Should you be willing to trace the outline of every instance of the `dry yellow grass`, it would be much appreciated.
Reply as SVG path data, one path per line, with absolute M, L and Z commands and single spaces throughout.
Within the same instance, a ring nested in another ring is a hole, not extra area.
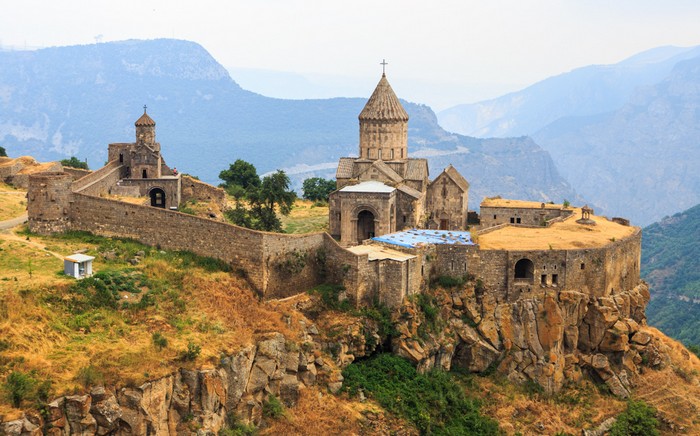
M 625 409 L 626 403 L 609 395 L 602 395 L 592 383 L 583 381 L 579 387 L 565 389 L 562 393 L 550 398 L 540 395 L 526 393 L 525 389 L 502 380 L 496 382 L 490 378 L 476 378 L 480 391 L 475 394 L 483 399 L 482 413 L 495 419 L 506 434 L 555 434 L 559 432 L 571 434 L 581 434 L 581 430 L 593 427 L 611 416 L 615 416 Z
M 483 250 L 499 250 L 503 249 L 518 250 L 576 249 L 601 247 L 630 236 L 639 229 L 637 227 L 625 226 L 610 221 L 605 218 L 591 215 L 591 219 L 596 222 L 596 226 L 582 225 L 575 222 L 581 215 L 580 209 L 574 209 L 574 214 L 562 222 L 555 223 L 549 227 L 531 228 L 512 226 L 507 226 L 489 233 L 478 235 L 478 243 Z
M 84 390 L 75 378 L 79 370 L 88 366 L 95 368 L 108 384 L 119 386 L 141 384 L 147 380 L 166 375 L 183 366 L 211 367 L 218 363 L 222 353 L 230 354 L 272 332 L 279 332 L 292 341 L 299 341 L 299 321 L 304 318 L 294 307 L 293 302 L 262 302 L 244 280 L 230 273 L 205 271 L 197 267 L 184 268 L 177 262 L 148 256 L 136 268 L 123 264 L 108 264 L 95 251 L 97 245 L 71 239 L 31 236 L 29 242 L 21 236 L 2 234 L 0 238 L 0 323 L 0 337 L 12 346 L 1 353 L 0 378 L 5 376 L 10 367 L 2 363 L 12 362 L 12 370 L 35 371 L 41 379 L 52 380 L 55 395 Z M 131 268 L 141 272 L 154 283 L 169 283 L 158 297 L 159 305 L 137 310 L 94 309 L 78 315 L 68 312 L 62 302 L 72 298 L 67 291 L 74 280 L 58 274 L 62 267 L 62 261 L 49 254 L 44 247 L 63 254 L 69 254 L 77 248 L 85 248 L 98 255 L 94 267 L 96 272 L 109 268 Z M 195 362 L 183 362 L 180 356 L 190 342 L 201 345 L 201 353 Z M 169 342 L 166 348 L 158 350 L 151 341 L 154 332 L 160 332 Z M 0 406 L 0 413 L 9 413 L 9 405 Z M 30 277 L 28 259 L 32 259 L 32 273 Z
M 26 212 L 26 191 L 16 189 L 4 183 L 0 183 L 0 221 L 1 221 L 17 217 Z
M 287 412 L 287 416 L 270 422 L 259 434 L 264 435 L 325 435 L 337 434 L 348 435 L 355 435 L 360 434 L 360 427 L 357 422 L 362 418 L 360 411 L 368 406 L 361 407 L 360 403 L 353 402 L 330 394 L 317 388 L 302 389 L 298 404 Z
M 328 231 L 328 205 L 315 205 L 315 203 L 307 200 L 297 200 L 294 205 L 291 212 L 288 216 L 280 216 L 284 232 L 299 234 L 323 231 Z
M 700 359 L 678 342 L 666 336 L 658 330 L 648 326 L 645 330 L 658 339 L 670 357 L 671 365 L 659 371 L 651 370 L 646 370 L 636 382 L 635 397 L 642 400 L 656 408 L 660 417 L 682 427 L 684 434 L 700 434 Z M 681 432 L 680 427 L 675 429 L 665 429 L 666 434 L 676 434 Z

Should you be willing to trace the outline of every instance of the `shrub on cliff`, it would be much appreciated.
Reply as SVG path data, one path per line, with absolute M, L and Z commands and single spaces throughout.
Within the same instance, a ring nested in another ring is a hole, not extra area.
M 391 354 L 381 354 L 370 359 L 349 365 L 343 372 L 344 379 L 344 389 L 353 397 L 361 388 L 387 410 L 403 417 L 413 423 L 422 434 L 469 434 L 492 435 L 500 434 L 497 423 L 479 413 L 479 403 L 475 400 L 467 398 L 461 386 L 457 383 L 454 375 L 440 371 L 432 371 L 421 375 L 408 361 Z
M 612 436 L 656 436 L 660 434 L 658 430 L 658 420 L 655 418 L 656 410 L 642 401 L 632 400 L 628 402 L 627 409 L 617 417 L 615 424 L 611 427 L 609 435 Z
M 6 151 L 5 148 L 0 146 L 0 157 L 7 157 Z
M 39 403 L 45 403 L 49 397 L 51 389 L 51 382 L 46 380 L 40 380 L 33 371 L 27 373 L 19 371 L 13 371 L 7 377 L 4 383 L 0 386 L 0 390 L 8 400 L 12 403 L 13 407 L 17 408 L 21 407 L 24 401 L 35 401 Z

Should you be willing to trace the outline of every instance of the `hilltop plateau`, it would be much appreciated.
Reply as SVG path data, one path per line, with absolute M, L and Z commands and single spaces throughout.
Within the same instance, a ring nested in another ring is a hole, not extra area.
M 493 317 L 494 304 L 472 278 L 461 282 L 441 280 L 426 294 L 410 299 L 394 314 L 382 307 L 355 309 L 341 299 L 342 289 L 328 285 L 282 300 L 261 300 L 241 273 L 216 260 L 183 252 L 161 250 L 128 240 L 77 233 L 40 237 L 21 228 L 0 233 L 0 368 L 6 395 L 10 373 L 30 386 L 12 408 L 12 397 L 4 396 L 0 411 L 6 434 L 35 431 L 39 425 L 89 434 L 129 428 L 133 433 L 223 431 L 219 434 L 330 434 L 408 434 L 475 431 L 491 435 L 497 426 L 507 433 L 577 434 L 623 414 L 628 402 L 610 393 L 611 366 L 593 366 L 581 374 L 569 374 L 562 390 L 552 394 L 535 382 L 512 382 L 513 354 L 491 355 L 493 341 L 508 341 L 513 333 L 506 326 L 533 334 L 526 338 L 513 337 L 518 347 L 548 346 L 548 329 L 532 328 L 531 321 L 549 325 L 574 301 L 527 300 L 536 317 L 508 320 Z M 641 325 L 633 336 L 641 353 L 638 370 L 628 383 L 633 398 L 655 407 L 663 434 L 699 432 L 698 376 L 700 360 L 657 330 Z M 62 257 L 78 250 L 96 257 L 94 277 L 77 281 L 62 276 Z M 15 215 L 22 201 L 22 191 L 3 186 L 0 210 L 6 216 Z M 306 216 L 317 226 L 315 208 L 301 202 L 286 223 L 288 228 L 305 228 Z M 452 367 L 452 372 L 430 371 L 419 377 L 410 361 L 420 369 Z M 394 379 L 373 372 L 388 365 L 399 376 Z M 398 394 L 417 403 L 401 405 L 391 400 Z M 557 354 L 541 356 L 554 364 Z

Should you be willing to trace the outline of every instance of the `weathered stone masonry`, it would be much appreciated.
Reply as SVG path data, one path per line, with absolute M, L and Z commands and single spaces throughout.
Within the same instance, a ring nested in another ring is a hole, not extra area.
M 362 258 L 346 251 L 326 234 L 288 235 L 255 231 L 232 225 L 164 209 L 126 203 L 71 191 L 71 176 L 64 173 L 42 173 L 31 176 L 28 194 L 29 226 L 31 231 L 44 234 L 74 230 L 88 231 L 102 236 L 131 238 L 150 245 L 175 250 L 188 250 L 198 254 L 218 258 L 245 272 L 253 285 L 267 297 L 283 297 L 308 289 L 328 279 L 341 281 L 354 288 L 362 279 L 357 273 L 345 274 L 341 272 L 356 268 Z M 102 179 L 82 182 L 77 186 L 83 190 Z

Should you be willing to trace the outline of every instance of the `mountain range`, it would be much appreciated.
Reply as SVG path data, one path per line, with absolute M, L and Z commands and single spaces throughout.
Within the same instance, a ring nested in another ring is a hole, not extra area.
M 597 205 L 599 213 L 630 218 L 635 224 L 646 225 L 700 202 L 700 174 L 695 170 L 700 164 L 699 128 L 700 120 L 700 48 L 661 47 L 641 53 L 615 65 L 589 66 L 541 81 L 523 90 L 493 100 L 451 108 L 439 114 L 440 123 L 449 130 L 480 136 L 529 135 L 551 155 L 562 174 L 582 196 Z
M 263 173 L 284 168 L 292 177 L 297 188 L 305 177 L 316 176 L 333 177 L 338 157 L 356 154 L 358 139 L 358 115 L 367 99 L 341 98 L 306 100 L 289 100 L 269 98 L 242 89 L 202 46 L 188 41 L 162 39 L 144 41 L 136 40 L 25 51 L 0 52 L 0 140 L 11 156 L 30 155 L 41 160 L 54 160 L 74 155 L 96 168 L 105 162 L 108 142 L 132 142 L 134 133 L 133 123 L 140 116 L 144 103 L 157 124 L 157 136 L 169 165 L 177 167 L 180 171 L 198 175 L 205 181 L 217 183 L 217 174 L 238 158 L 250 161 Z M 529 138 L 477 139 L 447 132 L 438 125 L 436 116 L 428 106 L 403 101 L 409 116 L 409 150 L 413 157 L 430 157 L 430 170 L 435 176 L 450 162 L 466 176 L 472 186 L 471 207 L 475 209 L 483 196 L 496 195 L 542 201 L 578 200 L 576 193 L 558 172 L 548 153 Z

